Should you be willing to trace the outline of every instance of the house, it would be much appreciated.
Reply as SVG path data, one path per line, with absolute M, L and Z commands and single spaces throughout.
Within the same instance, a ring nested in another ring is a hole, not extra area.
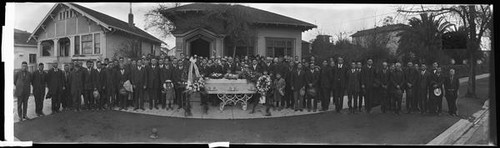
M 391 25 L 387 25 L 370 29 L 358 31 L 352 35 L 351 35 L 353 43 L 357 45 L 359 45 L 365 48 L 369 48 L 374 46 L 374 44 L 378 45 L 379 46 L 384 46 L 388 48 L 390 54 L 395 55 L 399 45 L 399 41 L 401 37 L 397 35 L 399 33 L 404 31 L 409 26 L 404 24 L 389 24 Z
M 246 6 L 238 5 L 198 3 L 194 3 L 171 8 L 167 11 L 166 16 L 169 12 L 178 13 L 182 13 L 182 19 L 173 19 L 176 28 L 171 32 L 176 39 L 176 46 L 175 55 L 178 56 L 182 53 L 186 55 L 195 55 L 207 57 L 230 56 L 263 55 L 269 57 L 275 57 L 287 55 L 290 56 L 297 56 L 301 57 L 302 53 L 302 32 L 318 27 L 316 25 L 292 18 L 271 12 L 258 9 Z M 210 9 L 224 9 L 229 7 L 233 7 L 241 11 L 247 12 L 253 34 L 249 45 L 230 45 L 228 39 L 224 33 L 223 24 L 217 22 L 207 25 L 187 25 L 190 21 L 198 18 Z M 197 26 L 195 27 L 185 27 L 187 26 Z
M 28 70 L 31 71 L 35 70 L 37 63 L 37 44 L 36 42 L 32 40 L 28 41 L 29 36 L 30 37 L 31 33 L 26 31 L 15 29 L 14 30 L 14 69 L 16 70 L 21 69 L 21 63 L 24 61 L 28 63 Z
M 101 59 L 108 58 L 112 59 L 120 56 L 132 58 L 149 54 L 158 55 L 162 44 L 166 43 L 135 26 L 132 11 L 128 14 L 128 23 L 110 16 L 82 6 L 74 3 L 57 3 L 50 10 L 32 33 L 29 39 L 37 41 L 37 59 L 39 63 L 66 63 L 74 61 L 83 61 L 90 60 L 95 61 Z

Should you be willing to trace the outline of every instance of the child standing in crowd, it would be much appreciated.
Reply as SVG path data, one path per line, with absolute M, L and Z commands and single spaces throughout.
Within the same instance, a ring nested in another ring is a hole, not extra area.
M 276 80 L 275 78 L 273 85 L 274 83 L 274 90 L 275 88 L 274 95 L 275 107 L 279 109 L 277 110 L 280 111 L 283 109 L 283 106 L 280 106 L 281 101 L 285 94 L 284 91 L 286 84 L 284 79 L 282 78 L 281 73 L 276 73 Z
M 164 90 L 166 94 L 166 104 L 168 105 L 166 109 L 167 110 L 173 110 L 174 108 L 172 106 L 172 102 L 175 96 L 175 92 L 173 84 L 171 80 L 166 80 L 166 83 L 165 81 L 163 88 L 164 86 Z

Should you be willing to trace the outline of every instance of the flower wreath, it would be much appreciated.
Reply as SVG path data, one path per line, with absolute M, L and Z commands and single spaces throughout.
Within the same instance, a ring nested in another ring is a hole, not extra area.
M 257 91 L 262 94 L 264 94 L 270 89 L 271 85 L 271 78 L 267 75 L 263 75 L 259 77 L 257 81 L 256 88 L 257 86 Z
M 195 80 L 192 84 L 188 84 L 186 87 L 187 90 L 190 90 L 195 92 L 199 92 L 201 88 L 204 88 L 205 84 L 205 82 L 203 78 L 204 77 L 200 77 L 196 82 Z

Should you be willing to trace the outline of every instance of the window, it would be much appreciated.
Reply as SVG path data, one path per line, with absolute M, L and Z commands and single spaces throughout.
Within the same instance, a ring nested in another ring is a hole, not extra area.
M 53 52 L 53 42 L 51 41 L 44 41 L 41 43 L 42 49 L 42 56 L 51 56 Z
M 36 54 L 29 54 L 29 63 L 32 64 L 36 64 Z
M 279 57 L 287 55 L 288 56 L 292 56 L 293 54 L 293 48 L 294 39 L 284 38 L 266 38 L 266 55 L 270 57 Z
M 75 55 L 79 55 L 80 53 L 80 36 L 75 36 L 75 40 L 74 44 L 75 42 L 74 47 L 75 45 L 74 49 L 74 53 Z
M 82 37 L 81 41 L 82 47 L 82 54 L 93 54 L 92 35 L 93 34 L 88 34 L 90 35 L 84 35 L 80 37 Z
M 94 34 L 94 54 L 100 54 L 100 35 L 101 34 L 98 33 Z

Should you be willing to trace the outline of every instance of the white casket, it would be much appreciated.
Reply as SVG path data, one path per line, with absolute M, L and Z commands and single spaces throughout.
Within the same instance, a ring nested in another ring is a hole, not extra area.
M 220 110 L 223 111 L 225 105 L 230 104 L 236 104 L 240 103 L 242 105 L 242 109 L 245 110 L 247 109 L 247 102 L 257 91 L 254 83 L 250 83 L 245 79 L 205 79 L 205 89 L 208 94 L 215 94 L 222 101 L 220 104 Z

